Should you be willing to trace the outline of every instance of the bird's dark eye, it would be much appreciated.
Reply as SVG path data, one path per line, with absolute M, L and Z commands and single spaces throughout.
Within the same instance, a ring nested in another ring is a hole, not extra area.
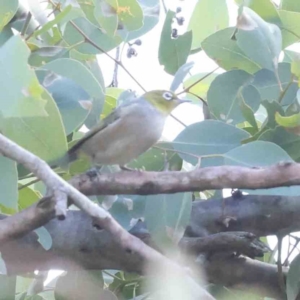
M 173 97 L 172 93 L 168 92 L 164 92 L 163 94 L 163 98 L 169 101 L 173 99 Z

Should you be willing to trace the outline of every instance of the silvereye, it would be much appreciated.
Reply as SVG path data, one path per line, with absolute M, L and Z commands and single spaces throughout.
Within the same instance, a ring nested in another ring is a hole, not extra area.
M 154 90 L 146 93 L 138 98 L 118 107 L 110 114 L 102 120 L 71 148 L 69 150 L 67 154 L 68 162 L 76 159 L 79 153 L 82 152 L 90 157 L 94 165 L 118 165 L 123 166 L 139 156 L 156 143 L 161 137 L 166 119 L 173 109 L 183 102 L 189 102 L 185 100 L 180 100 L 173 92 L 162 90 Z

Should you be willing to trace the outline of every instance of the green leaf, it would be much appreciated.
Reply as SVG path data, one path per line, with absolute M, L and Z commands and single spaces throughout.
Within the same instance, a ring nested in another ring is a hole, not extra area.
M 75 271 L 69 272 L 65 275 L 61 275 L 58 279 L 56 283 L 55 290 L 55 300 L 76 299 L 104 299 L 102 300 L 111 299 L 105 297 L 106 293 L 102 288 L 103 286 L 103 279 L 101 271 L 83 271 Z
M 46 116 L 45 106 L 46 102 L 42 97 L 43 89 L 40 85 L 33 70 L 29 68 L 27 62 L 30 52 L 26 45 L 23 41 L 20 36 L 12 36 L 0 49 L 0 89 L 5 97 L 1 97 L 0 102 L 0 111 L 4 117 L 23 117 Z
M 190 217 L 192 201 L 191 193 L 176 193 L 178 194 L 166 195 L 168 194 L 160 195 L 155 195 L 147 196 L 145 212 L 145 220 L 147 224 L 147 228 L 151 234 L 155 241 L 156 241 L 160 244 L 164 244 L 164 239 L 166 238 L 171 240 L 176 243 L 180 240 L 187 225 L 189 221 Z
M 281 6 L 283 10 L 298 12 L 300 12 L 300 3 L 298 1 L 290 0 L 282 0 L 281 2 Z
M 218 65 L 226 70 L 238 69 L 243 70 L 251 74 L 255 73 L 261 68 L 259 64 L 253 60 L 248 57 L 239 47 L 236 41 L 231 38 L 234 31 L 234 27 L 221 30 L 209 36 L 203 41 L 201 45 L 206 54 L 218 64 Z
M 190 62 L 186 63 L 179 68 L 175 74 L 175 75 L 171 84 L 170 89 L 172 91 L 176 91 L 177 89 L 183 81 L 186 76 L 190 71 L 193 67 L 194 66 L 194 62 Z
M 102 119 L 111 113 L 113 109 L 115 109 L 117 105 L 117 100 L 120 95 L 123 91 L 123 89 L 117 88 L 107 88 L 106 91 L 104 106 L 101 115 L 101 119 Z
M 172 20 L 176 14 L 172 11 L 168 11 L 164 24 L 161 35 L 160 39 L 159 52 L 159 63 L 164 66 L 164 70 L 169 74 L 174 75 L 179 68 L 185 63 L 189 55 L 191 48 L 192 39 L 192 35 L 191 31 L 185 33 L 181 35 L 176 38 L 171 38 L 172 31 L 171 26 Z
M 281 93 L 275 74 L 269 70 L 264 69 L 257 72 L 254 76 L 254 80 L 251 84 L 259 91 L 262 100 L 274 100 L 278 101 L 280 97 Z M 292 79 L 291 66 L 289 63 L 280 63 L 278 66 L 278 73 L 281 83 L 283 89 L 285 89 Z M 295 101 L 298 88 L 297 83 L 292 83 L 289 87 L 281 101 L 281 106 L 289 105 Z
M 244 117 L 240 108 L 241 101 L 244 101 L 248 105 L 249 105 L 254 112 L 258 109 L 260 102 L 260 96 L 257 90 L 252 86 L 247 85 L 252 81 L 253 76 L 241 70 L 232 70 L 217 76 L 210 86 L 207 96 L 207 101 L 210 111 L 217 119 L 222 120 L 228 123 L 236 124 L 244 121 Z
M 20 189 L 19 192 L 18 202 L 19 210 L 20 211 L 30 206 L 38 201 L 41 197 L 41 195 L 32 189 L 28 187 L 27 187 Z
M 99 47 L 103 50 L 100 50 L 91 45 L 87 42 L 80 44 L 80 43 L 85 41 L 84 36 L 74 28 L 70 22 L 67 23 L 63 36 L 64 40 L 66 41 L 69 46 L 74 46 L 74 49 L 84 54 L 102 54 L 103 51 L 107 52 L 118 46 L 123 40 L 118 36 L 110 36 L 104 33 L 97 27 L 91 23 L 85 18 L 78 18 L 72 22 L 77 26 L 78 26 L 81 31 L 91 40 Z M 77 44 L 81 45 L 76 46 Z
M 47 99 L 47 103 L 45 109 L 48 115 L 47 117 L 35 117 L 11 118 L 0 120 L 1 130 L 5 135 L 26 149 L 37 155 L 48 162 L 58 158 L 67 151 L 67 146 L 65 134 L 61 118 L 58 110 L 52 97 L 45 91 L 43 93 L 43 98 Z
M 200 73 L 195 75 L 194 75 L 187 79 L 183 84 L 184 89 L 186 89 L 197 81 L 199 82 L 196 84 L 191 88 L 188 90 L 192 93 L 195 94 L 205 100 L 206 100 L 208 91 L 212 81 L 219 75 L 214 73 L 212 74 L 211 74 L 205 78 L 203 80 L 199 81 L 202 78 L 206 76 L 209 73 Z
M 12 209 L 17 210 L 18 196 L 18 175 L 16 166 L 16 162 L 9 159 L 3 156 L 0 156 L 0 170 L 6 175 L 1 177 L 0 182 L 1 195 L 0 200 L 0 204 L 8 208 Z
M 143 25 L 140 29 L 133 31 L 128 31 L 125 27 L 117 32 L 123 38 L 124 42 L 132 40 L 144 35 L 145 34 L 155 27 L 158 23 L 159 22 L 160 4 L 159 0 L 150 0 L 152 1 L 144 0 L 139 0 L 139 3 L 143 12 L 144 19 L 143 21 Z
M 0 292 L 1 290 L 0 296 L 0 300 L 14 300 L 15 298 L 16 277 L 17 276 L 12 276 L 0 275 Z
M 52 246 L 52 238 L 50 234 L 46 228 L 42 226 L 34 230 L 34 231 L 38 236 L 38 241 L 45 250 L 48 251 Z
M 275 115 L 275 119 L 277 123 L 283 127 L 287 128 L 291 128 L 296 127 L 300 125 L 300 113 L 295 114 L 290 116 L 282 116 L 280 113 L 276 112 Z
M 293 260 L 290 266 L 287 276 L 286 281 L 286 285 L 287 299 L 290 300 L 295 300 L 299 296 L 300 288 L 300 255 L 298 254 Z
M 282 47 L 282 38 L 280 30 L 276 25 L 269 23 L 265 22 L 262 18 L 249 8 L 246 7 L 245 6 L 237 24 L 238 32 L 236 35 L 237 39 L 237 43 L 240 48 L 249 58 L 257 63 L 262 67 L 271 70 L 277 70 L 278 60 Z
M 248 138 L 250 135 L 245 131 L 219 121 L 211 120 L 207 120 L 193 124 L 185 128 L 175 139 L 171 144 L 173 145 L 174 149 L 182 152 L 189 153 L 199 156 L 219 156 L 240 145 L 242 140 Z M 178 153 L 182 158 L 190 163 L 195 164 L 199 161 L 195 158 L 182 153 Z
M 287 153 L 281 148 L 277 145 L 273 143 L 261 141 L 256 141 L 243 145 L 231 150 L 224 155 L 224 164 L 226 165 L 243 166 L 252 168 L 255 167 L 260 167 L 269 166 L 278 163 L 282 161 L 293 161 Z M 299 194 L 300 190 L 300 186 L 294 186 L 292 187 L 285 187 L 265 189 L 251 190 L 244 190 L 248 193 L 255 194 L 282 195 L 290 196 Z
M 12 19 L 16 12 L 18 8 L 19 2 L 18 4 L 18 0 L 13 0 L 9 1 L 5 0 L 0 0 L 0 32 L 1 32 L 5 25 Z
M 249 0 L 251 1 L 247 1 L 246 5 L 255 12 L 263 19 L 267 22 L 277 24 L 278 26 L 281 25 L 281 21 L 278 12 L 274 3 L 273 3 L 269 0 Z
M 70 12 L 73 6 L 69 5 L 62 10 L 62 11 L 57 14 L 53 20 L 49 21 L 38 30 L 37 30 L 33 33 L 32 37 L 36 37 L 46 32 L 52 28 L 55 25 L 62 21 Z
M 214 33 L 218 30 L 228 27 L 229 21 L 228 11 L 226 1 L 220 0 L 202 0 L 198 1 L 194 9 L 188 26 L 188 30 L 192 30 L 193 37 L 192 46 L 192 50 L 203 47 L 201 44 L 204 39 L 208 37 Z
M 294 43 L 299 41 L 300 31 L 300 13 L 298 12 L 294 12 L 282 10 L 279 10 L 280 20 L 281 18 L 282 25 L 281 30 L 282 28 L 282 47 L 283 49 Z
M 291 133 L 285 130 L 283 127 L 278 126 L 273 129 L 269 129 L 264 132 L 260 135 L 258 139 L 263 141 L 267 141 L 275 143 L 288 153 L 291 158 L 298 162 L 300 161 L 300 154 L 299 150 L 300 146 L 300 136 Z
M 143 24 L 143 11 L 140 6 L 137 0 L 116 0 L 116 4 L 115 8 L 117 11 L 119 21 L 125 26 L 128 31 L 133 31 L 137 30 L 141 28 Z M 112 2 L 111 0 L 107 1 L 108 2 Z

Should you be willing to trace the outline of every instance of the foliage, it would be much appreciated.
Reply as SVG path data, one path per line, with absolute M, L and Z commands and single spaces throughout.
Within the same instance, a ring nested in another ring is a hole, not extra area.
M 230 27 L 226 2 L 222 0 L 202 0 L 197 3 L 188 25 L 188 30 L 179 36 L 175 19 L 179 25 L 183 22 L 176 12 L 161 13 L 159 0 L 110 0 L 70 1 L 48 0 L 42 5 L 36 0 L 28 0 L 31 17 L 17 1 L 0 1 L 0 127 L 3 134 L 50 163 L 63 154 L 71 143 L 80 135 L 79 129 L 84 125 L 89 128 L 110 112 L 131 93 L 123 94 L 124 90 L 117 87 L 105 87 L 101 69 L 97 62 L 97 55 L 104 55 L 121 45 L 140 45 L 139 37 L 143 37 L 157 25 L 160 15 L 165 21 L 161 32 L 158 55 L 159 62 L 167 73 L 175 77 L 170 89 L 178 90 L 193 99 L 195 105 L 202 105 L 207 107 L 211 118 L 186 127 L 174 140 L 161 142 L 132 162 L 130 166 L 148 170 L 161 171 L 167 166 L 172 170 L 198 167 L 227 165 L 266 166 L 283 160 L 300 162 L 299 148 L 300 144 L 300 93 L 297 89 L 300 83 L 299 54 L 285 48 L 299 40 L 300 32 L 300 6 L 297 1 L 284 0 L 279 8 L 269 0 L 237 1 L 238 18 L 235 27 Z M 1 259 L 0 299 L 66 299 L 69 286 L 80 286 L 80 296 L 86 290 L 87 299 L 96 299 L 93 289 L 105 299 L 136 299 L 142 294 L 143 278 L 114 271 L 90 274 L 81 273 L 62 275 L 48 290 L 33 296 L 25 295 L 32 280 L 6 276 L 5 262 Z M 162 247 L 169 247 L 177 242 L 187 225 L 192 203 L 192 193 L 181 193 L 174 196 L 159 195 L 153 196 L 119 196 L 109 209 L 114 217 L 127 229 L 131 228 L 135 219 L 143 218 L 149 223 L 149 229 L 157 243 Z M 45 189 L 27 170 L 8 159 L 1 156 L 0 163 L 2 175 L 0 181 L 2 196 L 0 202 L 1 212 L 11 214 L 20 211 L 39 199 Z M 204 52 L 225 72 L 208 74 L 192 74 L 193 60 L 200 52 Z M 292 195 L 299 194 L 299 187 L 251 191 L 247 193 Z M 44 227 L 35 231 L 45 250 L 52 247 L 51 237 Z M 69 168 L 72 175 L 82 172 L 87 162 L 76 162 Z M 295 289 L 298 284 L 288 278 L 288 289 Z M 93 276 L 101 283 L 94 286 L 86 276 Z M 279 60 L 281 51 L 285 52 L 284 61 Z M 298 259 L 290 273 L 294 274 Z M 98 196 L 97 201 L 106 201 Z

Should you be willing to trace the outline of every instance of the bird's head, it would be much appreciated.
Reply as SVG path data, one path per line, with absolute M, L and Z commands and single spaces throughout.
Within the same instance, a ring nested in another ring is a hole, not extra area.
M 191 101 L 179 99 L 176 94 L 170 91 L 164 90 L 153 90 L 155 91 L 146 92 L 142 97 L 150 103 L 158 110 L 162 113 L 167 115 L 171 113 L 173 109 L 174 109 L 179 105 L 186 102 L 190 102 Z

